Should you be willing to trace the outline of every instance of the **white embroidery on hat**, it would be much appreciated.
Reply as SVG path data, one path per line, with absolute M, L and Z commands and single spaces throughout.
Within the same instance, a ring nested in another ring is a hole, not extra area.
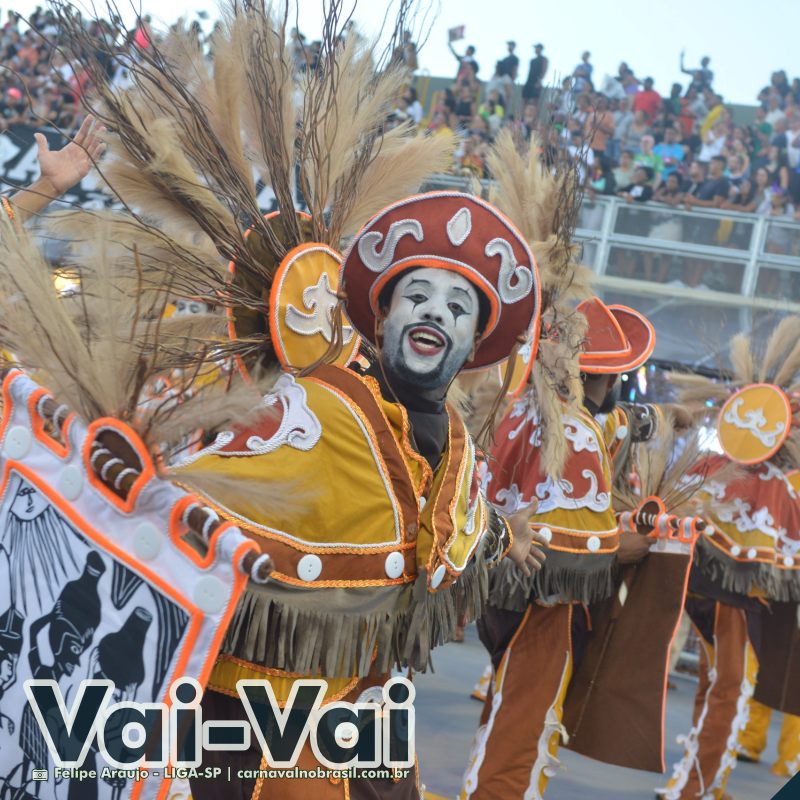
M 384 239 L 383 234 L 377 231 L 369 231 L 363 234 L 358 244 L 359 255 L 367 268 L 374 272 L 379 273 L 385 271 L 393 261 L 395 250 L 400 239 L 404 236 L 410 234 L 418 242 L 422 242 L 424 237 L 422 225 L 417 219 L 405 219 L 392 223 L 387 232 L 383 247 L 379 253 L 377 249 Z
M 516 303 L 528 295 L 533 287 L 533 273 L 528 267 L 517 264 L 512 247 L 508 241 L 502 238 L 495 238 L 486 245 L 485 252 L 486 257 L 500 256 L 501 260 L 498 283 L 499 294 L 504 302 L 510 304 Z M 512 285 L 514 278 L 516 282 Z
M 455 246 L 459 246 L 464 243 L 471 233 L 472 225 L 471 215 L 468 208 L 464 207 L 455 213 L 453 217 L 447 222 L 447 232 L 450 242 Z

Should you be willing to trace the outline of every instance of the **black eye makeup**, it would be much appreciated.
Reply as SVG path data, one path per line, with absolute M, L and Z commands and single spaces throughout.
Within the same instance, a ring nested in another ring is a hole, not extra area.
M 452 313 L 455 319 L 469 312 L 459 303 L 454 301 L 448 302 L 448 308 Z
M 424 294 L 417 292 L 413 292 L 415 293 L 404 294 L 404 298 L 412 302 L 413 305 L 416 306 L 426 301 L 429 298 Z

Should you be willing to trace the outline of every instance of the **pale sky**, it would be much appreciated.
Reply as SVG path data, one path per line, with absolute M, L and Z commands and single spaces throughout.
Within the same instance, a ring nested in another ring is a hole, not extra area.
M 656 90 L 668 95 L 672 81 L 679 81 L 685 86 L 689 78 L 678 71 L 680 50 L 685 49 L 687 67 L 698 66 L 701 56 L 709 55 L 715 75 L 714 87 L 728 102 L 753 104 L 758 90 L 768 83 L 771 71 L 783 68 L 791 79 L 800 73 L 800 0 L 584 0 L 437 0 L 431 3 L 419 2 L 419 9 L 434 21 L 428 41 L 420 55 L 420 67 L 437 76 L 455 76 L 456 64 L 447 47 L 447 29 L 464 24 L 466 40 L 455 45 L 461 53 L 468 43 L 476 45 L 481 79 L 490 79 L 494 63 L 505 54 L 505 40 L 515 39 L 522 81 L 525 77 L 534 42 L 543 42 L 552 73 L 571 75 L 584 49 L 590 50 L 596 85 L 606 74 L 615 74 L 620 61 L 626 61 L 638 77 L 653 76 Z M 218 4 L 206 0 L 141 0 L 143 11 L 166 23 L 204 8 L 213 17 Z M 363 32 L 372 36 L 379 32 L 387 4 L 379 0 L 360 0 L 354 17 Z M 299 5 L 299 28 L 311 40 L 320 35 L 323 0 L 296 0 Z M 38 4 L 33 0 L 16 0 L 9 6 L 24 13 Z

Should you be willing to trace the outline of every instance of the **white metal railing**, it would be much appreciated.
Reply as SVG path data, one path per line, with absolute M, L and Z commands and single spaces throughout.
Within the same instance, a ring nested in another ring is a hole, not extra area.
M 584 261 L 598 274 L 597 284 L 639 294 L 749 309 L 764 309 L 800 312 L 800 224 L 749 213 L 714 209 L 684 209 L 653 202 L 629 203 L 620 198 L 599 196 L 593 200 L 585 199 L 580 212 L 576 236 L 584 245 Z M 452 175 L 440 175 L 429 181 L 426 188 L 444 188 L 469 190 L 473 179 Z M 481 181 L 486 189 L 489 181 Z

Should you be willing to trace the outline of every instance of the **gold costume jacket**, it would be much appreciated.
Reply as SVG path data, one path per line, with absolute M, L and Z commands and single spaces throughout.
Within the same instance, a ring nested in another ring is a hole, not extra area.
M 209 498 L 221 515 L 231 518 L 275 561 L 275 571 L 266 586 L 250 585 L 232 622 L 212 684 L 231 690 L 237 678 L 277 672 L 347 679 L 376 670 L 386 672 L 395 662 L 424 670 L 431 648 L 447 639 L 456 622 L 456 595 L 461 594 L 459 609 L 478 608 L 486 590 L 486 546 L 497 558 L 505 523 L 488 510 L 478 485 L 475 448 L 459 415 L 449 408 L 448 444 L 435 473 L 410 444 L 407 413 L 401 405 L 383 400 L 376 380 L 336 366 L 321 366 L 304 378 L 283 374 L 264 402 L 273 410 L 250 429 L 219 433 L 214 443 L 184 463 L 180 469 L 209 471 L 253 485 L 250 502 L 227 503 L 224 496 Z M 260 500 L 258 486 L 273 483 L 285 488 L 280 502 Z

